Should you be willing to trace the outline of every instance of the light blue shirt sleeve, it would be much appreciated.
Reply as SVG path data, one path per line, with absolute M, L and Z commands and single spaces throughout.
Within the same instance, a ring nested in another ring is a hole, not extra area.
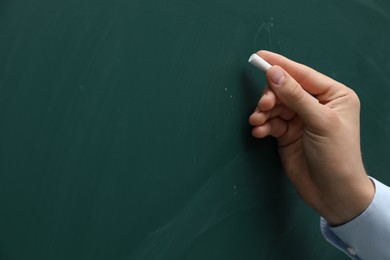
M 360 215 L 346 224 L 340 226 L 334 227 L 329 226 L 327 222 L 321 217 L 321 231 L 326 240 L 345 253 L 352 259 L 377 260 L 390 259 L 390 188 L 373 178 L 371 178 L 375 186 L 375 195 L 369 207 Z

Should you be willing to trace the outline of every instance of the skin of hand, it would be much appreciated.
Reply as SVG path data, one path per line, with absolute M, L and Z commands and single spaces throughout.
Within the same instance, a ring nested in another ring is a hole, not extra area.
M 286 173 L 304 201 L 313 208 L 331 225 L 340 225 L 349 221 L 363 212 L 370 205 L 375 193 L 375 187 L 367 175 L 363 165 L 360 144 L 360 100 L 354 91 L 342 84 L 302 64 L 297 63 L 282 56 L 268 51 L 258 51 L 258 55 L 273 65 L 266 73 L 268 83 L 253 114 L 249 117 L 249 123 L 253 126 L 252 135 L 257 138 L 272 136 L 277 139 L 279 154 Z

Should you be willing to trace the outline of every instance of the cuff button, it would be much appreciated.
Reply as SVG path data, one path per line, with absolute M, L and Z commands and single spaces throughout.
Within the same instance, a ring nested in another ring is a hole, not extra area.
M 347 252 L 352 256 L 356 256 L 357 254 L 355 250 L 351 247 L 347 247 Z

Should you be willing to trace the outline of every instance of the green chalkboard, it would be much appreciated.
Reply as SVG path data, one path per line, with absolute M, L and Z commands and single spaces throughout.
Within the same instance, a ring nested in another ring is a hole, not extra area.
M 246 63 L 249 55 L 259 49 L 272 50 L 309 65 L 357 90 L 362 102 L 362 139 L 365 164 L 370 175 L 389 184 L 390 110 L 390 3 L 386 0 L 277 0 L 194 0 L 0 0 L 0 260 L 31 260 L 168 259 L 347 259 L 344 255 L 326 243 L 319 232 L 319 217 L 302 202 L 283 173 L 273 139 L 256 140 L 251 137 L 247 119 L 256 105 L 264 84 L 264 75 Z

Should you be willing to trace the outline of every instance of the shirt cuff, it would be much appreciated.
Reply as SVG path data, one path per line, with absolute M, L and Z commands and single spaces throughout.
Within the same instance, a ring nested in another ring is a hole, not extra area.
M 340 226 L 334 227 L 329 226 L 327 222 L 321 217 L 321 231 L 326 240 L 341 250 L 353 259 L 390 259 L 390 248 L 389 244 L 390 240 L 390 188 L 370 176 L 375 186 L 375 194 L 373 200 L 367 209 L 360 215 L 346 224 Z

